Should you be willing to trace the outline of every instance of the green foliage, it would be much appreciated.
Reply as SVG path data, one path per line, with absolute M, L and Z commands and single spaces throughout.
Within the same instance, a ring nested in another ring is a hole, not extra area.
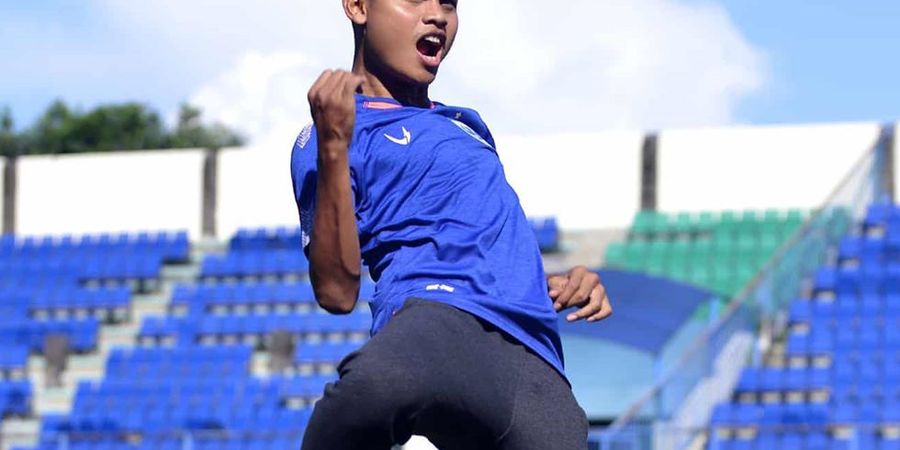
M 20 138 L 14 133 L 14 123 L 10 112 L 8 108 L 4 108 L 0 113 L 0 156 L 4 156 L 9 157 L 15 154 L 18 154 L 18 150 L 20 143 Z
M 135 102 L 99 106 L 87 112 L 73 110 L 61 100 L 57 100 L 39 117 L 33 126 L 21 133 L 15 133 L 8 108 L 0 116 L 0 151 L 5 155 L 16 153 L 33 154 L 59 154 L 150 149 L 189 148 L 204 148 L 243 145 L 243 139 L 238 134 L 218 124 L 210 126 L 201 123 L 201 110 L 188 104 L 182 105 L 177 126 L 173 131 L 167 130 L 158 114 L 145 106 Z
M 188 104 L 182 104 L 179 114 L 178 125 L 169 138 L 169 144 L 173 147 L 185 148 L 190 147 L 218 148 L 232 146 L 238 146 L 243 144 L 243 140 L 239 135 L 219 124 L 204 126 L 201 122 L 201 111 L 197 108 Z

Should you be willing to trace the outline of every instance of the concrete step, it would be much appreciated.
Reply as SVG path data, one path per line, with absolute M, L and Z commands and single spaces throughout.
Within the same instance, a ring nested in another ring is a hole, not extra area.
M 198 256 L 197 261 L 193 261 L 187 264 L 171 265 L 164 266 L 161 270 L 161 278 L 163 281 L 178 282 L 187 282 L 195 280 L 200 272 L 200 263 L 202 260 L 202 256 Z
M 208 254 L 225 254 L 228 250 L 228 242 L 219 240 L 214 238 L 203 238 L 193 244 L 190 257 L 192 262 L 197 263 L 201 262 L 204 256 Z
M 50 388 L 46 387 L 46 376 L 45 372 L 46 362 L 42 356 L 32 356 L 29 361 L 29 378 L 32 382 L 34 395 L 33 402 L 33 408 L 36 415 L 51 413 L 68 413 L 71 409 L 72 403 L 79 381 L 98 381 L 103 378 L 105 363 L 105 357 L 97 353 L 91 354 L 70 356 L 67 369 L 61 376 L 62 386 Z
M 251 372 L 253 376 L 258 377 L 266 378 L 270 376 L 269 369 L 269 357 L 268 353 L 256 351 L 253 355 L 251 362 Z
M 37 444 L 40 430 L 40 421 L 35 418 L 10 418 L 3 421 L 2 426 L 0 426 L 0 433 L 3 437 L 0 449 L 5 450 L 9 450 L 15 447 L 21 447 L 23 446 L 32 447 Z
M 47 414 L 69 414 L 71 411 L 74 397 L 76 390 L 77 382 L 67 380 L 65 386 L 60 388 L 55 388 L 43 389 L 41 395 L 36 395 L 33 404 L 33 411 L 36 418 Z

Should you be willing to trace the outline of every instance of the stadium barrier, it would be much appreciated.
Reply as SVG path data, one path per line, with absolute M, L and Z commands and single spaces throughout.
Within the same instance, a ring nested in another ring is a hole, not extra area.
M 714 404 L 728 398 L 740 371 L 747 363 L 759 364 L 774 339 L 782 334 L 786 326 L 786 310 L 788 303 L 809 286 L 808 280 L 814 269 L 835 256 L 832 250 L 842 235 L 863 218 L 870 202 L 892 196 L 890 181 L 893 126 L 886 126 L 874 146 L 862 156 L 819 208 L 814 211 L 799 230 L 783 245 L 749 284 L 721 311 L 713 310 L 711 323 L 660 377 L 653 387 L 607 428 L 591 433 L 591 450 L 678 450 L 686 448 L 704 436 Z

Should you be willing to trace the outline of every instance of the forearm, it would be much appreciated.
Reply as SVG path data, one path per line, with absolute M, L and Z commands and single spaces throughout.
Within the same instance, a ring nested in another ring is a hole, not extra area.
M 358 298 L 361 270 L 359 241 L 346 147 L 337 149 L 332 145 L 320 143 L 319 153 L 316 207 L 313 226 L 315 236 L 310 245 L 310 274 L 317 301 L 323 308 L 332 313 L 341 314 L 351 312 Z

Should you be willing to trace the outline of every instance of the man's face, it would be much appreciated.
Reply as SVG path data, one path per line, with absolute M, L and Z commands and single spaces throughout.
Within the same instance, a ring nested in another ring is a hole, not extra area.
M 434 81 L 440 65 L 450 50 L 458 29 L 457 0 L 369 0 L 368 6 L 366 38 L 367 63 L 376 64 L 372 68 L 404 84 L 427 85 Z

